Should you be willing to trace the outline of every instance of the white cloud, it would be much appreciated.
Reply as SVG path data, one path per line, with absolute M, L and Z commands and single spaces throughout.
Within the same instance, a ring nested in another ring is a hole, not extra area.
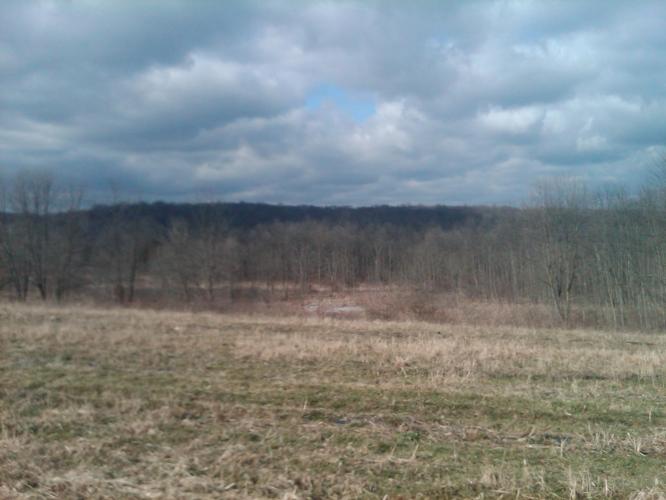
M 507 132 L 513 134 L 522 134 L 531 131 L 540 124 L 543 118 L 544 114 L 542 110 L 532 106 L 510 109 L 494 108 L 480 115 L 479 119 L 482 124 L 492 130 L 500 132 Z
M 654 151 L 664 144 L 663 117 L 666 113 L 666 55 L 666 32 L 660 27 L 666 8 L 660 1 L 632 5 L 619 3 L 466 2 L 457 4 L 349 1 L 300 4 L 284 1 L 166 2 L 157 9 L 131 3 L 29 3 L 7 0 L 0 5 L 0 66 L 3 70 L 0 98 L 0 167 L 7 170 L 42 164 L 96 184 L 116 175 L 130 188 L 161 198 L 217 188 L 226 198 L 303 203 L 519 203 L 539 175 L 571 172 L 593 182 L 635 182 L 636 172 L 653 162 Z M 305 107 L 311 89 L 328 84 L 372 97 L 376 113 L 359 123 L 335 106 Z

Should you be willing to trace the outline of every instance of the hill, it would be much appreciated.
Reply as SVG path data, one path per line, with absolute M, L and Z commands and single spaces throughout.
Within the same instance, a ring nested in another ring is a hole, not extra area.
M 275 205 L 260 203 L 218 203 L 204 204 L 155 202 L 123 205 L 123 215 L 129 219 L 146 217 L 162 226 L 167 226 L 171 220 L 182 219 L 194 223 L 204 210 L 209 214 L 223 219 L 234 229 L 250 229 L 262 224 L 269 224 L 277 222 L 292 223 L 307 221 L 315 221 L 330 224 L 349 224 L 361 226 L 388 225 L 418 229 L 434 226 L 447 230 L 462 225 L 477 225 L 482 219 L 484 214 L 493 209 L 461 206 L 403 206 L 337 207 Z M 112 217 L 118 207 L 109 205 L 98 205 L 89 210 L 92 223 L 102 223 Z

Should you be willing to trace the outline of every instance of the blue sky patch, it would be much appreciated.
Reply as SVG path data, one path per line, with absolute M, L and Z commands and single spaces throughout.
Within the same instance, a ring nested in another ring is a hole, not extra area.
M 373 99 L 356 92 L 351 92 L 341 87 L 331 84 L 323 84 L 314 88 L 307 98 L 306 103 L 307 108 L 313 110 L 320 108 L 322 105 L 331 104 L 350 115 L 356 122 L 361 123 L 368 119 L 375 113 L 376 109 L 375 103 Z

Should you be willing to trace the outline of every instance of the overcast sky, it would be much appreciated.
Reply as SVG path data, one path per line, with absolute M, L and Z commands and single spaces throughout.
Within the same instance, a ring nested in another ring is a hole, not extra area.
M 409 2 L 201 1 L 78 1 L 0 0 L 0 174 L 26 168 L 51 169 L 60 177 L 84 182 L 93 194 L 114 182 L 130 196 L 176 200 L 211 198 L 296 204 L 521 204 L 538 178 L 563 175 L 579 177 L 592 186 L 614 184 L 638 185 L 664 152 L 666 134 L 666 1 Z

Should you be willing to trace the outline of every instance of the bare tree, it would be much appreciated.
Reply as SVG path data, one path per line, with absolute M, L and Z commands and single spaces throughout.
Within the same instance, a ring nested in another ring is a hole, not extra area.
M 56 231 L 51 246 L 53 254 L 52 258 L 54 295 L 57 300 L 61 300 L 68 292 L 80 286 L 83 282 L 84 255 L 87 243 L 85 229 L 86 215 L 81 209 L 84 193 L 82 186 L 71 186 L 60 194 L 59 202 L 60 210 L 56 220 Z
M 34 286 L 43 300 L 53 296 L 59 299 L 72 287 L 79 272 L 80 257 L 84 243 L 81 222 L 84 216 L 79 212 L 83 192 L 81 188 L 65 190 L 58 188 L 50 174 L 36 171 L 24 171 L 15 176 L 12 183 L 3 182 L 0 188 L 0 253 L 4 262 L 6 278 L 12 285 L 19 300 L 27 299 L 30 286 Z
M 31 262 L 28 251 L 27 225 L 25 219 L 13 213 L 10 197 L 10 193 L 13 187 L 6 180 L 0 183 L 0 249 L 4 270 L 5 278 L 14 290 L 16 298 L 25 301 L 28 295 L 31 272 Z
M 14 214 L 22 223 L 27 245 L 25 249 L 30 261 L 30 279 L 39 292 L 41 298 L 45 300 L 48 296 L 50 288 L 49 261 L 51 254 L 52 222 L 51 213 L 54 200 L 54 181 L 50 174 L 42 172 L 21 172 L 16 178 L 14 183 L 11 203 Z
M 227 223 L 218 205 L 210 203 L 204 203 L 199 208 L 195 222 L 197 237 L 193 243 L 197 256 L 197 260 L 201 268 L 201 273 L 205 288 L 208 301 L 212 302 L 215 298 L 217 289 L 221 281 L 225 280 L 229 283 L 229 287 L 231 291 L 231 256 L 229 252 Z
M 171 222 L 169 229 L 159 251 L 157 266 L 164 279 L 165 284 L 175 283 L 177 287 L 183 294 L 184 298 L 188 301 L 192 300 L 194 292 L 199 286 L 201 268 L 197 258 L 196 243 L 191 235 L 189 225 L 183 219 L 178 219 Z
M 579 276 L 582 253 L 582 243 L 584 212 L 588 205 L 586 189 L 575 180 L 565 179 L 553 179 L 540 185 L 537 190 L 538 203 L 537 222 L 539 231 L 543 263 L 544 279 L 560 319 L 568 323 L 570 318 L 574 287 Z
M 115 300 L 119 303 L 124 304 L 132 303 L 135 299 L 137 279 L 141 270 L 147 267 L 152 246 L 156 237 L 154 225 L 148 218 L 137 213 L 132 213 L 128 204 L 118 202 L 114 193 L 114 203 L 111 208 L 110 216 L 96 244 L 95 255 L 96 266 L 99 275 L 104 276 L 107 282 L 110 282 Z

